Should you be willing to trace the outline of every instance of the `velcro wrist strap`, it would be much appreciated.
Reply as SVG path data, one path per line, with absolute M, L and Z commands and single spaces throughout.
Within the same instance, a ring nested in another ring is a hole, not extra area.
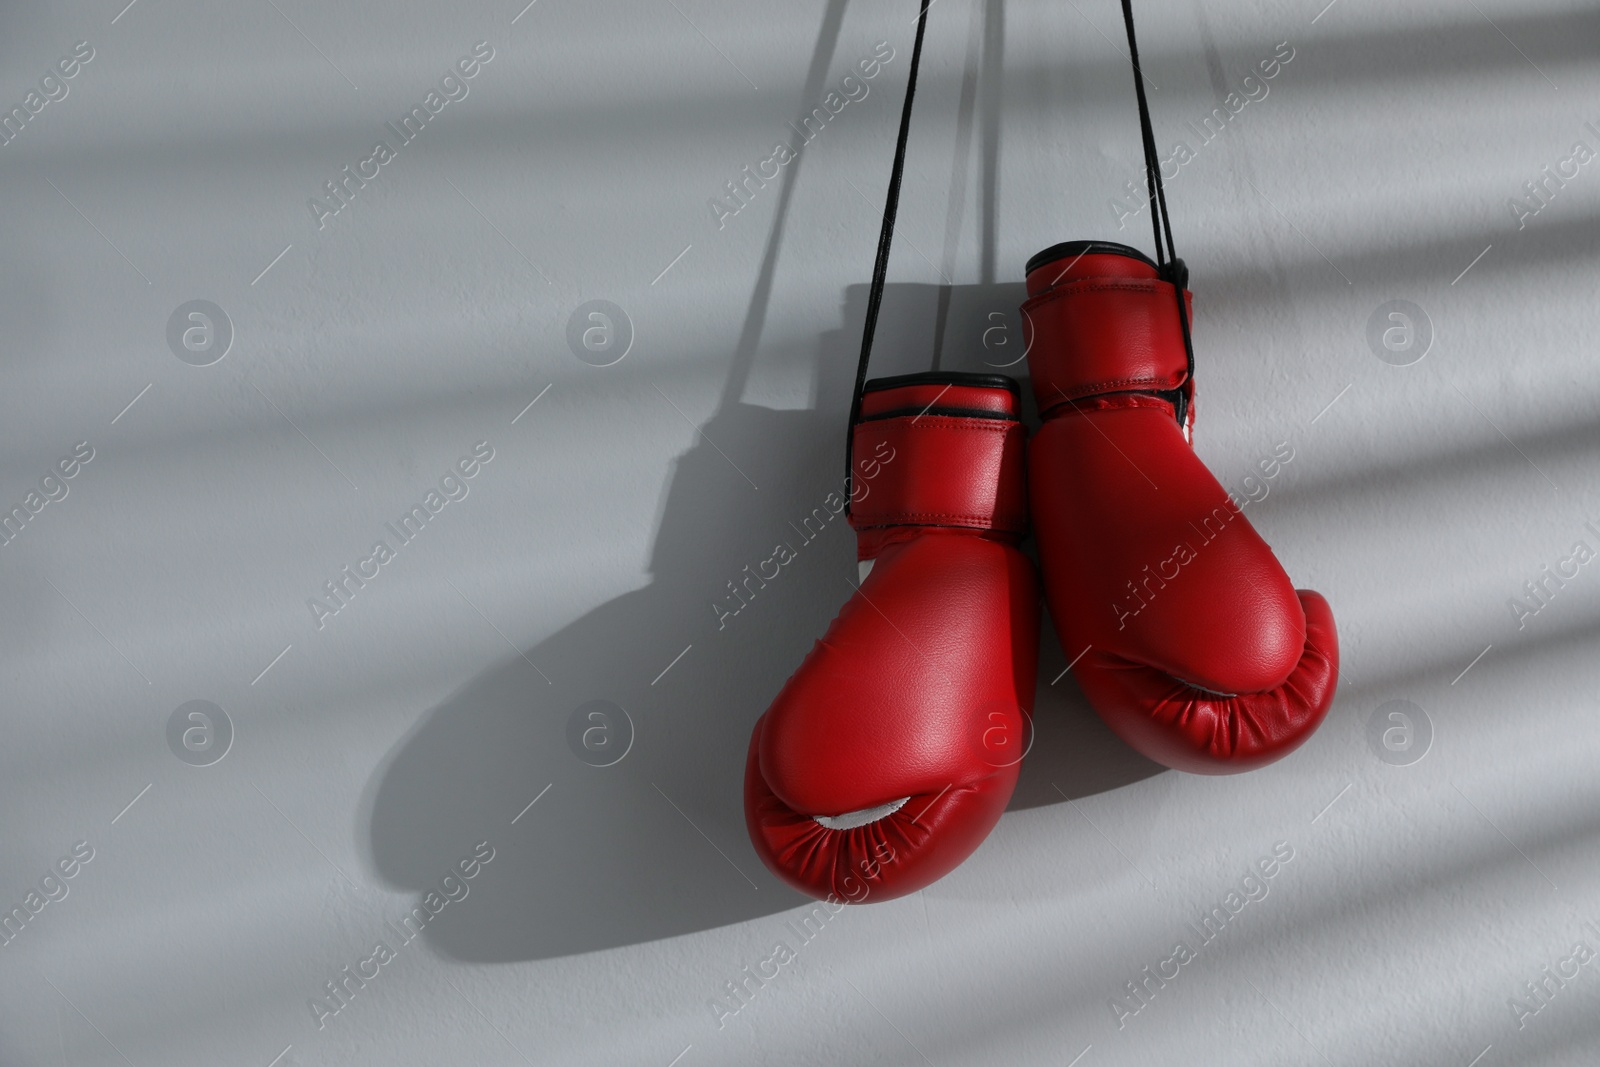
M 1163 392 L 1179 388 L 1187 378 L 1187 355 L 1172 283 L 1153 279 L 1113 277 L 1090 277 L 1060 285 L 1026 301 L 1022 307 L 1024 339 L 1035 397 L 1041 414 L 1067 401 L 1105 393 L 1138 391 Z M 1186 290 L 1186 303 L 1193 299 Z
M 850 521 L 857 531 L 890 526 L 949 526 L 1022 534 L 1026 527 L 1026 491 L 1023 463 L 1025 429 L 1013 414 L 940 414 L 936 407 L 923 414 L 906 414 L 862 420 L 855 426 Z

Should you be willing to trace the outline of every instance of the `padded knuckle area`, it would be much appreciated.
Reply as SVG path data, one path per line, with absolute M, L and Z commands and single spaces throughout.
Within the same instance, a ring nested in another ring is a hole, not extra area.
M 1287 681 L 1305 652 L 1304 616 L 1297 602 L 1288 607 L 1259 601 L 1266 597 L 1241 596 L 1237 611 L 1225 626 L 1214 625 L 1222 620 L 1217 616 L 1186 620 L 1179 630 L 1188 630 L 1191 636 L 1185 641 L 1181 632 L 1170 635 L 1165 647 L 1152 647 L 1152 665 L 1198 689 L 1214 695 L 1243 696 L 1271 691 Z
M 831 829 L 814 816 L 797 813 L 773 794 L 761 775 L 753 750 L 746 781 L 746 819 L 755 849 L 768 869 L 789 885 L 819 899 L 833 898 L 846 903 L 868 903 L 896 898 L 917 891 L 947 874 L 978 847 L 999 819 L 1015 785 L 1014 767 L 976 783 L 908 797 L 891 813 L 856 826 Z
M 1176 769 L 1203 774 L 1233 773 L 1271 763 L 1298 748 L 1319 727 L 1331 705 L 1337 683 L 1338 651 L 1330 610 L 1318 594 L 1299 594 L 1307 613 L 1306 635 L 1290 673 L 1279 683 L 1262 691 L 1228 694 L 1150 666 L 1108 657 L 1090 658 L 1079 673 L 1080 684 L 1112 729 L 1139 750 Z

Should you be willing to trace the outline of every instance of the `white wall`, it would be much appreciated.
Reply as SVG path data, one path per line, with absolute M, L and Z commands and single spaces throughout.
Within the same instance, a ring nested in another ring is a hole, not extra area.
M 762 870 L 743 833 L 739 779 L 748 729 L 848 592 L 852 539 L 840 523 L 720 632 L 710 604 L 839 479 L 843 420 L 916 5 L 689 0 L 342 3 L 70 0 L 0 13 L 0 102 L 9 108 L 80 39 L 95 55 L 0 153 L 0 498 L 9 508 L 83 440 L 95 456 L 0 554 L 4 740 L 0 753 L 0 901 L 10 908 L 80 841 L 94 854 L 0 953 L 0 1063 L 100 1065 L 297 1064 L 1420 1064 L 1592 1064 L 1600 961 L 1585 966 L 1520 1028 L 1509 1001 L 1582 942 L 1600 949 L 1595 702 L 1600 570 L 1588 566 L 1521 628 L 1507 601 L 1600 525 L 1594 264 L 1600 168 L 1590 164 L 1521 229 L 1506 202 L 1580 140 L 1600 150 L 1600 11 L 1574 0 L 1438 2 L 1141 0 L 1143 45 L 1163 147 L 1286 40 L 1295 57 L 1167 187 L 1196 293 L 1200 453 L 1230 487 L 1287 438 L 1296 456 L 1248 513 L 1298 582 L 1328 595 L 1341 625 L 1343 684 L 1326 726 L 1299 753 L 1260 773 L 1214 780 L 1161 771 L 1122 748 L 1092 716 L 1047 637 L 1036 744 L 1012 810 L 969 863 L 919 895 L 843 912 L 721 1028 L 709 1001 L 789 932 L 803 902 Z M 1112 0 L 942 0 L 933 8 L 878 370 L 927 366 L 947 276 L 942 365 L 967 370 L 1011 358 L 985 328 L 1014 318 L 1023 261 L 1059 239 L 1149 240 L 1144 217 L 1120 233 L 1108 201 L 1139 170 L 1131 86 Z M 896 57 L 784 172 L 720 230 L 707 203 L 882 40 Z M 495 458 L 321 630 L 306 602 L 482 440 Z M 305 204 L 481 40 L 494 59 L 321 230 Z M 1295 858 L 1122 1029 L 1110 1002 L 1281 841 Z M 597 298 L 625 308 L 635 339 L 621 363 L 597 369 L 568 350 L 568 318 Z M 633 746 L 614 767 L 585 766 L 566 742 L 573 711 L 599 698 L 627 709 Z M 1424 309 L 1435 339 L 1420 363 L 1388 366 L 1367 345 L 1368 317 L 1393 298 Z M 196 368 L 168 349 L 168 318 L 195 298 L 219 304 L 235 332 L 225 358 Z M 222 761 L 189 766 L 168 746 L 168 719 L 193 699 L 223 708 L 234 735 Z M 411 944 L 390 927 L 481 840 L 495 857 Z M 1394 699 L 1420 707 L 1434 735 L 1420 763 L 1383 763 L 1368 724 Z M 307 1001 L 382 940 L 396 956 L 321 1029 Z

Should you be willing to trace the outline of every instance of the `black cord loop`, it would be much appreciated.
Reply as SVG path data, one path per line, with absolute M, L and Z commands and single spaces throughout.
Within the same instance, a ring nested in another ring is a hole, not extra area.
M 1179 391 L 1176 406 L 1176 415 L 1180 425 L 1186 422 L 1194 372 L 1194 354 L 1185 293 L 1188 283 L 1188 267 L 1176 254 L 1160 168 L 1160 162 L 1144 86 L 1145 80 L 1140 63 L 1131 0 L 1121 0 L 1135 83 L 1158 269 L 1164 279 L 1174 285 L 1187 363 L 1187 376 L 1184 388 Z
M 932 0 L 925 4 L 918 0 L 920 6 L 905 95 L 872 278 L 868 296 L 862 342 L 852 399 L 846 444 L 847 488 L 853 489 L 853 435 L 860 413 L 870 357 L 885 286 L 887 268 L 900 194 L 913 104 L 928 12 Z
M 1188 280 L 1187 265 L 1176 255 L 1158 155 L 1138 51 L 1131 0 L 1121 0 L 1135 84 L 1158 270 L 1162 278 L 1174 286 L 1187 363 L 1185 386 L 1178 391 L 1175 406 L 1179 424 L 1185 423 L 1194 372 L 1194 354 L 1185 296 Z M 914 44 L 868 299 L 846 438 L 846 471 L 848 488 L 853 478 L 853 434 L 860 415 L 870 359 L 886 281 L 886 276 L 901 188 L 912 113 L 929 6 L 920 0 Z

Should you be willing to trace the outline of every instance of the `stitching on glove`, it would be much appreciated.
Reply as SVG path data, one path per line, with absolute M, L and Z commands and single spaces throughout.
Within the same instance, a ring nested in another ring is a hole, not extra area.
M 1176 376 L 1160 377 L 1145 377 L 1114 379 L 1088 383 L 1075 387 L 1071 393 L 1057 386 L 1053 387 L 1057 395 L 1077 399 L 1098 393 L 1110 391 L 1118 387 L 1148 385 L 1175 388 L 1182 383 L 1182 374 Z
M 931 428 L 968 430 L 1004 434 L 1021 425 L 1020 421 L 1013 418 L 1003 421 L 993 418 L 953 416 L 930 414 L 917 416 L 898 416 L 889 419 L 877 420 L 889 427 L 921 430 Z

